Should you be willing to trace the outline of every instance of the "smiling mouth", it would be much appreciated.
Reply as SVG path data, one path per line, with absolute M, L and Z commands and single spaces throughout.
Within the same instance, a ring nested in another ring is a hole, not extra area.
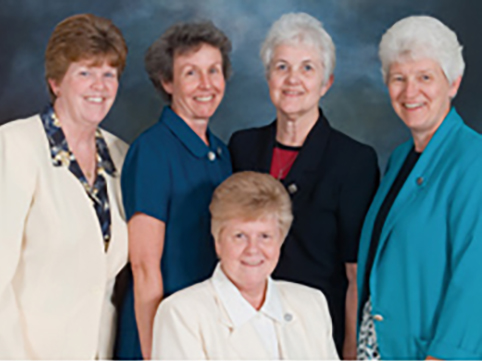
M 421 101 L 420 103 L 403 103 L 403 106 L 408 109 L 410 110 L 411 109 L 415 109 L 420 107 L 424 105 Z
M 85 98 L 88 102 L 93 103 L 99 104 L 101 103 L 106 99 L 102 97 L 87 97 Z
M 210 96 L 202 96 L 194 97 L 195 100 L 201 102 L 209 102 L 215 97 L 212 95 L 208 95 Z
M 284 94 L 282 95 L 291 96 L 299 96 L 303 95 L 303 92 L 299 91 L 289 90 L 285 90 L 281 92 Z
M 256 261 L 241 261 L 241 264 L 245 266 L 251 267 L 255 267 L 259 266 L 265 262 L 262 260 L 258 260 Z

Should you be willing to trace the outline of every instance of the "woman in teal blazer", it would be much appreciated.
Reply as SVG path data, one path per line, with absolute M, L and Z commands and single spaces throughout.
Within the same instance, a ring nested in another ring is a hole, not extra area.
M 380 55 L 383 73 L 394 110 L 411 131 L 412 139 L 398 147 L 391 156 L 386 173 L 365 220 L 360 243 L 358 264 L 359 306 L 359 334 L 358 357 L 362 359 L 423 359 L 430 357 L 445 359 L 482 359 L 482 137 L 466 126 L 451 104 L 460 84 L 464 68 L 460 45 L 455 34 L 438 20 L 424 16 L 402 19 L 386 32 L 380 44 Z

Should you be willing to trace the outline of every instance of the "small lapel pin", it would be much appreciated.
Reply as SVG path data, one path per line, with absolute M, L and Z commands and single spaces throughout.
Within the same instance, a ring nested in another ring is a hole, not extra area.
M 284 313 L 284 319 L 286 322 L 290 322 L 293 318 L 293 317 L 290 313 L 286 313 L 285 315 Z
M 289 193 L 292 194 L 296 193 L 298 189 L 296 184 L 294 183 L 293 183 L 289 185 L 288 188 Z

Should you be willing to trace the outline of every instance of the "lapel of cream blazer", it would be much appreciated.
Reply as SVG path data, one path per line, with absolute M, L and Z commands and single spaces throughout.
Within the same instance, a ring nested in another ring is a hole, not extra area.
M 237 358 L 242 359 L 248 359 L 252 360 L 257 359 L 271 359 L 270 355 L 263 345 L 257 332 L 254 328 L 251 323 L 246 323 L 240 327 L 236 328 L 229 317 L 227 312 L 213 287 L 213 291 L 220 310 L 220 314 L 218 322 L 229 329 L 228 344 L 223 347 L 233 350 Z
M 127 226 L 125 221 L 125 217 L 123 209 L 122 198 L 120 186 L 120 176 L 124 157 L 128 147 L 118 139 L 113 137 L 110 133 L 102 130 L 103 136 L 108 146 L 110 155 L 116 168 L 115 176 L 106 175 L 106 179 L 111 215 L 111 238 L 106 257 L 106 273 L 107 279 L 111 279 L 115 278 L 122 268 L 127 262 Z
M 283 311 L 284 319 L 282 323 L 276 322 L 276 329 L 278 337 L 281 359 L 306 359 L 312 357 L 312 352 L 310 352 L 310 346 L 307 341 L 308 337 L 307 332 L 300 320 L 298 314 L 293 310 L 287 307 L 283 301 Z M 316 330 L 312 331 L 316 333 Z
M 213 287 L 212 289 L 221 312 L 218 322 L 229 329 L 230 335 L 228 338 L 228 344 L 224 347 L 231 348 L 239 359 L 271 359 L 271 356 L 263 344 L 259 335 L 251 323 L 247 323 L 240 327 L 235 328 L 227 312 Z M 280 322 L 275 321 L 275 327 L 278 338 L 280 353 L 282 359 L 305 359 L 310 357 L 310 347 L 306 340 L 306 331 L 303 327 L 296 312 L 289 307 L 281 295 L 282 299 L 284 320 Z

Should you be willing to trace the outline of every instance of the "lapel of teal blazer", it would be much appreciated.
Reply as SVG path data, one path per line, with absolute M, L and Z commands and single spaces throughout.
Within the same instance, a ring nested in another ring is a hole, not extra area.
M 408 207 L 415 198 L 430 182 L 431 177 L 440 157 L 447 151 L 450 136 L 464 123 L 453 107 L 437 130 L 415 165 L 401 189 L 390 210 L 383 226 L 370 277 L 370 287 L 373 301 L 376 297 L 376 270 L 379 259 L 383 256 L 383 251 L 387 244 L 392 229 L 398 218 Z M 388 163 L 387 170 L 365 219 L 361 237 L 358 264 L 358 283 L 361 290 L 363 285 L 367 257 L 372 235 L 373 226 L 381 206 L 408 154 L 413 146 L 413 140 L 411 139 L 395 149 Z M 359 312 L 364 305 L 359 304 Z M 361 291 L 358 296 L 361 297 Z

